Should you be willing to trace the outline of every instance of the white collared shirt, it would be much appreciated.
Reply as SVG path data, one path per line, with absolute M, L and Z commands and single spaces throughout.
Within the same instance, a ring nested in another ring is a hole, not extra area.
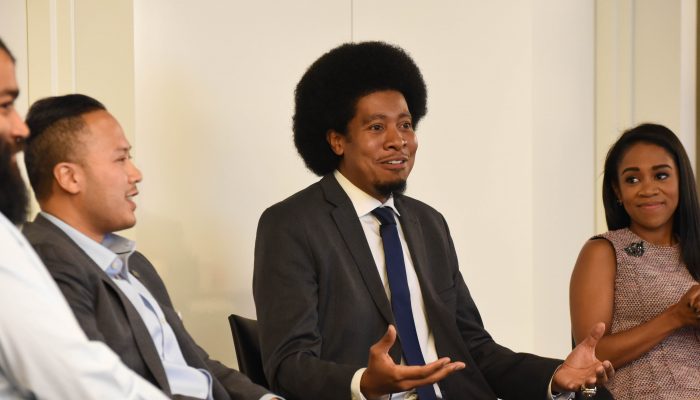
M 394 205 L 393 195 L 383 203 L 358 188 L 336 170 L 333 175 L 350 199 L 361 223 L 387 297 L 391 300 L 391 294 L 388 280 L 379 220 L 371 212 L 378 207 L 388 207 L 392 209 L 397 217 L 401 215 Z M 399 237 L 401 243 L 410 295 L 412 312 L 419 344 L 426 364 L 438 360 L 433 334 L 428 324 L 425 308 L 419 281 L 416 273 L 399 218 L 396 218 Z M 356 371 L 351 383 L 351 392 L 353 399 L 365 400 L 360 390 L 360 380 L 365 368 Z M 383 398 L 395 400 L 412 399 L 416 391 L 411 391 L 384 396 Z M 443 398 L 437 384 L 434 387 L 438 398 Z

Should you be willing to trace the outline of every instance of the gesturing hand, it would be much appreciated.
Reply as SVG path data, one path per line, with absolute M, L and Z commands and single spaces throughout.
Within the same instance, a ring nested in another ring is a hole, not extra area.
M 681 298 L 678 302 L 669 308 L 669 309 L 673 311 L 679 326 L 693 326 L 697 327 L 700 326 L 700 285 L 696 284 L 691 287 Z
M 564 391 L 571 392 L 579 390 L 583 386 L 592 387 L 596 385 L 604 385 L 614 376 L 614 369 L 609 361 L 599 361 L 595 355 L 595 348 L 599 339 L 602 337 L 605 331 L 605 323 L 599 322 L 594 327 L 588 337 L 578 345 L 574 349 L 567 357 L 562 366 L 558 369 L 553 378 L 552 385 L 552 390 L 562 392 Z
M 436 383 L 455 371 L 465 368 L 465 364 L 461 362 L 450 362 L 450 358 L 442 358 L 424 366 L 407 366 L 395 364 L 388 352 L 396 340 L 396 328 L 391 324 L 382 338 L 370 348 L 368 365 L 361 378 L 360 387 L 363 394 L 366 398 L 372 398 L 391 393 L 407 391 L 413 388 Z

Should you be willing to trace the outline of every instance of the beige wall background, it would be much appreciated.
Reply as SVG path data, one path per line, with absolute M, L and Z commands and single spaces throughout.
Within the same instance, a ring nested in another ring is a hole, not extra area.
M 18 70 L 30 101 L 48 95 L 79 91 L 101 99 L 125 126 L 143 175 L 136 228 L 127 233 L 158 268 L 191 333 L 214 356 L 233 366 L 235 358 L 226 318 L 230 312 L 255 317 L 251 286 L 255 231 L 259 215 L 267 207 L 316 181 L 294 151 L 291 129 L 294 86 L 307 67 L 324 52 L 345 41 L 382 40 L 401 45 L 413 55 L 428 82 L 430 111 L 418 129 L 420 148 L 408 192 L 446 214 L 460 259 L 461 269 L 494 339 L 517 350 L 559 357 L 569 352 L 568 279 L 581 244 L 596 231 L 596 192 L 601 156 L 621 130 L 643 120 L 657 120 L 678 131 L 691 154 L 694 147 L 695 0 L 503 0 L 488 2 L 476 0 L 407 1 L 389 0 L 212 1 L 3 0 L 0 4 L 0 34 L 18 55 Z
M 608 148 L 625 129 L 643 122 L 654 122 L 666 125 L 679 136 L 693 163 L 696 156 L 696 72 L 697 0 L 619 0 L 613 1 L 597 0 L 596 5 L 596 183 L 597 232 L 606 230 L 602 201 L 602 176 L 604 159 Z

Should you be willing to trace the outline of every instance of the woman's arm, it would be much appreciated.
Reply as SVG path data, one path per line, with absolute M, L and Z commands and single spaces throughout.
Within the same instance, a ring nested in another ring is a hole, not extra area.
M 613 247 L 607 240 L 589 240 L 581 250 L 572 275 L 570 286 L 570 306 L 573 334 L 577 343 L 584 339 L 594 324 L 599 321 L 606 322 L 606 335 L 599 341 L 596 352 L 597 358 L 610 360 L 615 368 L 619 368 L 643 355 L 674 331 L 684 326 L 692 325 L 699 326 L 700 324 L 693 311 L 688 305 L 694 289 L 689 290 L 679 301 L 649 321 L 628 330 L 610 334 L 613 312 L 616 266 L 616 259 Z

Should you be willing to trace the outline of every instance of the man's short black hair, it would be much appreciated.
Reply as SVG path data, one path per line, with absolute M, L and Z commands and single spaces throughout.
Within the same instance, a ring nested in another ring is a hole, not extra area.
M 297 149 L 309 169 L 320 176 L 330 173 L 337 168 L 341 158 L 332 151 L 326 138 L 330 129 L 342 134 L 347 134 L 347 125 L 355 114 L 357 101 L 362 97 L 377 91 L 388 90 L 395 90 L 403 94 L 406 101 L 415 127 L 426 112 L 427 91 L 421 72 L 410 56 L 401 48 L 382 42 L 345 43 L 329 51 L 312 64 L 302 77 L 295 90 L 295 112 L 293 120 L 294 141 Z
M 38 200 L 44 200 L 50 195 L 53 181 L 53 169 L 59 162 L 73 161 L 77 147 L 80 143 L 78 135 L 84 131 L 86 125 L 81 115 L 100 110 L 106 110 L 105 106 L 94 98 L 80 94 L 71 94 L 63 96 L 50 97 L 39 100 L 32 105 L 27 114 L 26 123 L 30 131 L 30 135 L 25 144 L 25 162 L 28 178 Z

